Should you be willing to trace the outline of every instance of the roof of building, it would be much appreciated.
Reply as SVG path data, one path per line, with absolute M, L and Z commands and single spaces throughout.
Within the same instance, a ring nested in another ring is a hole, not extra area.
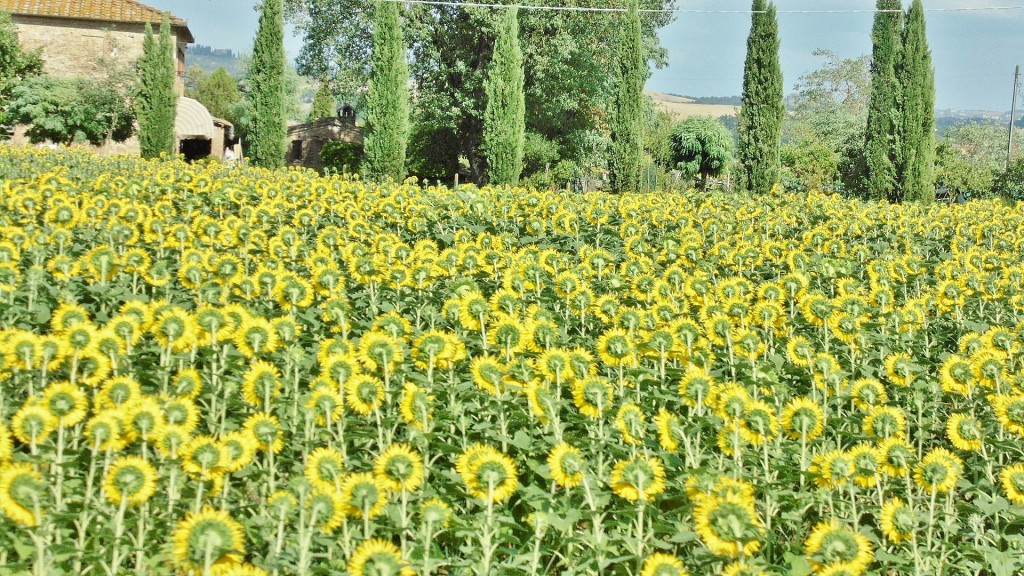
M 158 24 L 162 23 L 163 11 L 134 0 L 0 0 L 0 9 L 15 15 L 19 15 L 108 22 L 139 23 L 149 23 Z M 194 42 L 194 38 L 188 28 L 186 20 L 171 15 L 170 20 L 172 27 L 183 33 L 185 41 L 189 43 Z

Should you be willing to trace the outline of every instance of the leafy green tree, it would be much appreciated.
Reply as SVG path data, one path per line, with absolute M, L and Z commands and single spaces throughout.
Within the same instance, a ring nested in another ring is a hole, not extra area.
M 400 5 L 395 2 L 378 1 L 376 5 L 377 18 L 375 23 L 373 53 L 373 74 L 370 84 L 367 109 L 367 132 L 365 138 L 366 166 L 368 174 L 372 177 L 382 179 L 389 177 L 397 181 L 403 180 L 406 175 L 406 155 L 409 133 L 409 100 L 408 85 L 409 77 L 405 44 L 400 23 Z
M 263 0 L 249 71 L 249 92 L 248 97 L 251 107 L 251 125 L 248 137 L 248 156 L 255 165 L 271 168 L 283 166 L 286 148 L 285 60 L 283 44 L 284 25 L 281 0 Z
M 699 177 L 699 184 L 702 189 L 706 188 L 708 178 L 722 174 L 727 168 L 733 157 L 734 151 L 734 141 L 729 129 L 712 116 L 696 116 L 685 119 L 676 125 L 671 135 L 671 157 L 676 167 L 688 178 Z
M 921 0 L 914 0 L 907 14 L 906 25 L 903 32 L 903 51 L 898 70 L 898 76 L 902 91 L 902 122 L 901 139 L 902 151 L 898 168 L 901 195 L 895 200 L 904 201 L 931 202 L 934 198 L 935 121 L 934 116 L 934 74 L 926 36 L 924 7 Z
M 840 172 L 843 155 L 824 142 L 814 138 L 805 138 L 782 144 L 780 151 L 782 182 L 786 190 L 799 191 L 813 190 L 822 191 L 834 191 L 841 178 Z
M 522 54 L 518 36 L 518 9 L 511 8 L 506 10 L 505 17 L 501 23 L 485 86 L 487 101 L 484 118 L 484 150 L 487 156 L 489 181 L 493 184 L 517 185 L 523 169 L 525 126 L 524 74 Z
M 309 119 L 314 120 L 327 117 L 333 117 L 336 113 L 334 96 L 329 83 L 327 80 L 322 80 L 314 98 L 310 114 Z
M 752 9 L 753 13 L 751 29 L 748 39 L 743 84 L 739 131 L 739 157 L 744 185 L 753 192 L 767 192 L 780 178 L 780 134 L 785 111 L 783 100 L 783 81 L 779 58 L 780 43 L 775 5 L 763 0 L 753 0 Z
M 1012 162 L 1008 169 L 1005 170 L 996 176 L 993 188 L 993 192 L 1007 200 L 1016 201 L 1024 200 L 1024 158 L 1018 158 Z
M 232 115 L 232 108 L 242 97 L 238 87 L 238 81 L 229 74 L 225 68 L 221 67 L 209 75 L 199 78 L 192 97 L 204 105 L 212 116 L 234 122 Z
M 174 50 L 170 34 L 169 15 L 165 13 L 160 27 L 159 40 L 154 39 L 151 25 L 146 23 L 143 44 L 143 53 L 138 62 L 139 76 L 135 103 L 139 132 L 140 154 L 145 158 L 158 157 L 162 154 L 173 154 L 175 145 L 174 125 L 176 116 L 178 96 L 175 91 L 175 66 L 173 58 Z
M 82 141 L 101 146 L 108 139 L 119 142 L 128 139 L 134 132 L 133 118 L 134 114 L 128 100 L 104 79 L 88 79 L 79 77 L 59 78 L 41 75 L 28 78 L 13 89 L 8 111 L 14 121 L 28 126 L 27 135 L 32 143 L 50 141 L 67 145 Z
M 642 46 L 643 39 L 639 11 L 638 0 L 630 0 L 617 47 L 615 69 L 616 91 L 611 126 L 612 145 L 610 163 L 610 180 L 612 191 L 620 193 L 640 190 L 643 155 L 644 99 L 643 87 L 648 72 Z
M 988 196 L 992 192 L 994 183 L 1005 167 L 1007 138 L 1006 127 L 1001 123 L 994 121 L 975 122 L 965 121 L 956 124 L 949 128 L 937 143 L 936 148 L 935 178 L 937 187 L 946 187 L 952 191 L 971 198 Z M 1015 149 L 1024 149 L 1024 133 L 1014 132 Z
M 903 14 L 900 0 L 878 0 L 872 33 L 873 49 L 871 65 L 871 90 L 868 108 L 864 155 L 866 168 L 864 190 L 870 199 L 895 201 L 899 196 L 900 183 L 897 168 L 900 163 L 902 112 L 900 105 L 903 93 L 897 73 L 901 65 Z
M 523 10 L 518 16 L 525 71 L 526 129 L 557 144 L 560 158 L 570 160 L 582 173 L 603 172 L 608 163 L 609 110 L 613 107 L 615 84 L 610 81 L 622 19 L 620 14 Z M 413 113 L 416 134 L 437 134 L 452 145 L 443 149 L 409 146 L 411 173 L 446 173 L 445 180 L 453 176 L 446 168 L 467 160 L 469 178 L 479 181 L 486 175 L 486 160 L 483 150 L 483 119 L 486 106 L 485 79 L 503 11 L 468 9 L 458 6 L 408 5 L 403 12 L 403 32 L 411 49 L 410 75 L 417 90 Z M 358 0 L 285 0 L 290 18 L 305 40 L 297 61 L 299 72 L 310 77 L 331 76 L 338 94 L 353 102 L 370 75 L 373 25 L 372 4 Z M 666 64 L 667 52 L 660 45 L 656 31 L 673 19 L 671 12 L 641 12 L 644 59 L 659 66 Z M 656 10 L 674 7 L 675 0 L 644 0 L 641 8 Z M 591 0 L 586 5 L 601 8 L 622 8 L 623 0 Z M 442 164 L 427 169 L 427 161 Z
M 14 88 L 26 79 L 41 73 L 43 64 L 39 50 L 28 52 L 21 49 L 16 29 L 12 22 L 10 14 L 0 10 L 0 127 L 7 124 L 11 121 L 6 115 L 7 107 Z

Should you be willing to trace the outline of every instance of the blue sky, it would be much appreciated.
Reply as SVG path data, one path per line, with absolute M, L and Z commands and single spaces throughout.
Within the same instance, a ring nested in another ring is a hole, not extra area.
M 927 8 L 943 9 L 965 7 L 1022 7 L 1017 10 L 938 12 L 927 13 L 928 35 L 936 74 L 937 108 L 1009 110 L 1014 64 L 1024 64 L 1024 0 L 924 0 Z M 669 67 L 654 71 L 647 87 L 654 90 L 699 96 L 724 96 L 740 94 L 745 43 L 750 23 L 750 14 L 682 13 L 660 32 L 661 42 L 669 51 Z M 809 14 L 785 13 L 789 10 L 872 10 L 876 0 L 775 0 L 779 13 L 782 64 L 787 90 L 802 76 L 823 64 L 811 54 L 817 49 L 828 49 L 843 57 L 854 57 L 871 51 L 870 35 L 872 15 L 868 12 L 860 13 Z M 187 20 L 198 44 L 249 52 L 258 19 L 253 0 L 142 0 L 147 4 L 167 10 Z M 749 10 L 750 0 L 676 0 L 679 8 L 695 10 Z M 293 57 L 301 47 L 301 38 L 286 34 L 286 49 Z

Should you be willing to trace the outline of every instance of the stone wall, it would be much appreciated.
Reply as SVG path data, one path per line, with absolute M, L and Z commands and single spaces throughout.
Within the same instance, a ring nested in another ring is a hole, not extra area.
M 26 50 L 43 49 L 44 72 L 56 76 L 80 76 L 93 77 L 103 75 L 110 66 L 133 66 L 142 54 L 144 34 L 144 23 L 115 23 L 15 15 L 11 18 L 17 28 L 20 43 Z M 179 95 L 184 93 L 184 43 L 179 39 L 175 57 L 177 65 L 176 89 Z

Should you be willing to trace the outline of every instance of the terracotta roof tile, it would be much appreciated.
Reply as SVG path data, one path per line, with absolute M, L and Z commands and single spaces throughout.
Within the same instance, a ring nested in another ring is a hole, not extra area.
M 158 24 L 162 21 L 162 11 L 133 0 L 0 0 L 0 9 L 16 15 L 21 15 L 115 22 L 141 23 L 148 22 Z M 171 15 L 171 26 L 187 29 L 187 22 Z

